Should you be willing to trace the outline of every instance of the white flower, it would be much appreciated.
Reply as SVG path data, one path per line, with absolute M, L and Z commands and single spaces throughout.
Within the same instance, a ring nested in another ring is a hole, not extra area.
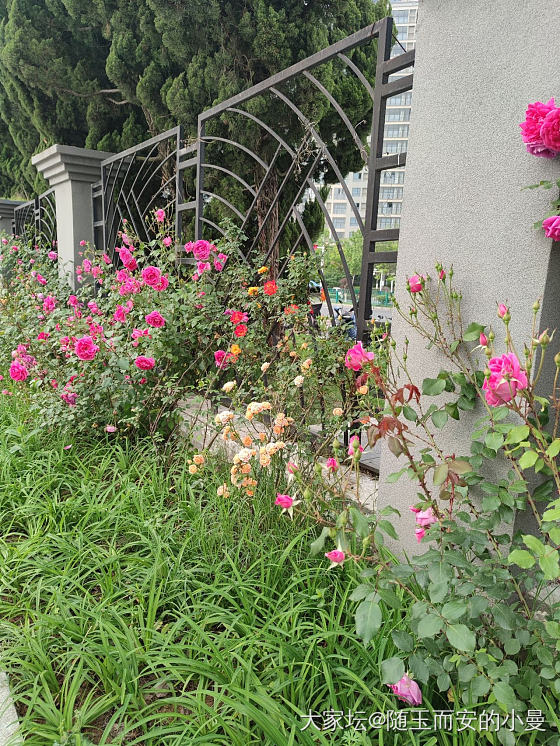
M 293 381 L 294 386 L 299 387 L 301 387 L 303 385 L 304 381 L 304 376 L 300 375 L 298 375 Z
M 236 385 L 236 381 L 228 381 L 230 382 L 226 382 L 222 387 L 222 390 L 226 393 L 227 393 L 231 392 Z

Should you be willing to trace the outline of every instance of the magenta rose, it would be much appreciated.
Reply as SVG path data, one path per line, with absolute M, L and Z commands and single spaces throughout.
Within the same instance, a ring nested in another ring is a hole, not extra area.
M 85 361 L 90 361 L 94 359 L 99 348 L 94 342 L 93 338 L 89 335 L 78 339 L 75 343 L 74 351 L 79 359 Z
M 520 124 L 522 132 L 522 138 L 524 143 L 542 144 L 541 128 L 545 118 L 549 113 L 555 109 L 554 98 L 551 98 L 547 103 L 537 102 L 530 104 L 526 111 L 526 121 Z
M 406 673 L 396 684 L 389 684 L 388 686 L 399 699 L 413 706 L 420 705 L 422 702 L 422 696 L 421 691 L 417 683 L 408 676 Z
M 10 365 L 9 374 L 13 381 L 22 381 L 26 380 L 29 374 L 28 371 L 24 365 L 17 361 L 15 361 Z
M 217 350 L 214 354 L 215 362 L 216 366 L 220 369 L 224 369 L 228 367 L 230 359 L 233 357 L 232 353 L 227 352 L 223 350 Z
M 422 283 L 422 278 L 418 275 L 412 275 L 408 280 L 409 289 L 411 293 L 416 293 L 422 291 L 423 288 Z
M 292 497 L 286 494 L 282 494 L 278 493 L 275 501 L 275 505 L 282 507 L 284 509 L 288 509 L 292 507 L 294 501 Z
M 550 149 L 541 144 L 532 143 L 528 143 L 526 147 L 527 152 L 537 157 L 543 157 L 549 159 L 553 159 L 558 156 L 558 152 Z
M 148 266 L 142 270 L 142 278 L 145 283 L 151 287 L 155 287 L 160 282 L 162 275 L 161 270 L 154 266 Z
M 553 216 L 548 218 L 543 221 L 542 226 L 545 232 L 545 236 L 548 238 L 552 238 L 555 241 L 560 241 L 560 216 Z
M 211 251 L 213 247 L 211 243 L 205 240 L 199 240 L 194 243 L 193 249 L 193 253 L 195 258 L 199 261 L 207 261 L 210 256 Z
M 359 342 L 347 351 L 345 358 L 345 365 L 346 367 L 355 371 L 359 371 L 367 362 L 374 360 L 374 353 L 366 351 L 363 347 L 361 342 Z
M 159 282 L 154 286 L 154 289 L 159 292 L 166 290 L 169 285 L 169 281 L 167 277 L 163 275 L 160 278 Z
M 345 560 L 345 552 L 341 550 L 332 550 L 332 551 L 325 553 L 325 557 L 330 560 L 332 564 L 342 564 Z
M 547 114 L 541 126 L 540 135 L 543 145 L 548 148 L 555 151 L 560 152 L 560 108 L 555 108 Z
M 486 392 L 485 396 L 487 403 L 491 406 L 498 406 L 510 401 L 514 398 L 519 390 L 525 389 L 528 385 L 528 380 L 525 372 L 521 367 L 518 359 L 514 353 L 508 353 L 498 357 L 492 358 L 488 364 L 491 374 L 483 383 L 483 388 Z
M 156 328 L 160 328 L 164 326 L 167 320 L 157 311 L 153 311 L 144 317 L 148 325 Z
M 134 362 L 135 366 L 141 370 L 150 370 L 154 368 L 155 362 L 154 358 L 143 356 L 138 356 Z

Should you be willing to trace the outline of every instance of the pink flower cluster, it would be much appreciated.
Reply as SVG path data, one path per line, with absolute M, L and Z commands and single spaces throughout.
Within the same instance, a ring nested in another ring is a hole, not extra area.
M 204 272 L 212 271 L 212 264 L 207 260 L 212 260 L 214 270 L 218 272 L 222 271 L 228 258 L 227 254 L 217 253 L 215 245 L 203 239 L 193 242 L 189 242 L 183 246 L 186 253 L 192 252 L 196 262 L 196 271 L 191 278 L 196 282 Z
M 547 103 L 537 102 L 529 104 L 526 113 L 526 120 L 520 124 L 523 142 L 526 143 L 527 151 L 535 156 L 549 158 L 555 158 L 560 152 L 560 108 L 556 107 L 553 97 Z
M 437 517 L 435 515 L 432 507 L 427 508 L 426 510 L 422 510 L 419 508 L 411 507 L 410 510 L 415 514 L 416 526 L 415 533 L 418 544 L 420 543 L 424 537 L 426 532 L 426 528 L 438 521 Z
M 521 367 L 520 363 L 517 357 L 514 353 L 506 353 L 499 357 L 495 357 L 489 360 L 488 366 L 491 374 L 484 381 L 483 386 L 487 403 L 493 407 L 502 405 L 514 399 L 519 391 L 527 388 L 528 384 L 527 376 L 525 372 Z
M 367 351 L 363 348 L 362 343 L 360 341 L 347 351 L 345 358 L 345 366 L 350 369 L 356 371 L 361 370 L 363 366 L 369 362 L 374 360 L 374 353 Z

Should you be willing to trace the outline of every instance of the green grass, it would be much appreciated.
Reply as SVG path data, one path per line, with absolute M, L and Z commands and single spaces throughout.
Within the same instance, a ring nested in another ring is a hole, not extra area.
M 185 451 L 166 450 L 146 442 L 134 446 L 101 439 L 63 450 L 70 441 L 36 430 L 25 418 L 25 406 L 14 397 L 0 402 L 0 557 L 0 664 L 8 673 L 28 746 L 107 744 L 258 746 L 288 746 L 292 744 L 473 746 L 481 736 L 407 732 L 302 731 L 304 712 L 334 710 L 346 712 L 399 710 L 400 706 L 379 678 L 380 662 L 395 653 L 389 632 L 399 622 L 395 611 L 387 611 L 380 635 L 366 649 L 354 636 L 353 603 L 348 601 L 356 570 L 350 565 L 328 572 L 323 558 L 310 558 L 308 546 L 315 529 L 285 519 L 272 507 L 274 484 L 249 503 L 217 498 L 214 491 L 225 475 L 221 463 L 212 464 L 200 475 L 188 475 Z

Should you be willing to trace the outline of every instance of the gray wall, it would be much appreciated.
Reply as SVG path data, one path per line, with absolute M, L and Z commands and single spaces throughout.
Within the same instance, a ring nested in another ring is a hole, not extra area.
M 527 155 L 518 129 L 528 103 L 556 96 L 560 105 L 558 0 L 491 0 L 420 0 L 412 112 L 397 273 L 397 299 L 404 304 L 408 298 L 404 292 L 407 274 L 433 272 L 435 261 L 454 265 L 456 283 L 463 291 L 466 322 L 491 323 L 501 332 L 496 315 L 496 302 L 505 302 L 512 310 L 512 333 L 529 337 L 532 301 L 545 295 L 540 327 L 560 327 L 560 244 L 554 244 L 531 226 L 548 212 L 551 192 L 520 189 L 524 186 L 560 176 L 560 163 Z M 381 466 L 379 506 L 391 504 L 403 512 L 399 525 L 405 551 L 416 551 L 413 517 L 408 508 L 416 501 L 416 486 L 404 478 L 394 485 L 385 484 L 386 476 L 404 464 L 384 449 Z M 410 338 L 409 367 L 418 380 L 436 375 L 442 363 L 433 352 L 425 353 L 424 344 L 395 313 L 392 330 L 399 346 L 406 335 Z M 445 452 L 469 453 L 470 429 L 466 420 L 455 427 L 446 427 L 440 441 Z

